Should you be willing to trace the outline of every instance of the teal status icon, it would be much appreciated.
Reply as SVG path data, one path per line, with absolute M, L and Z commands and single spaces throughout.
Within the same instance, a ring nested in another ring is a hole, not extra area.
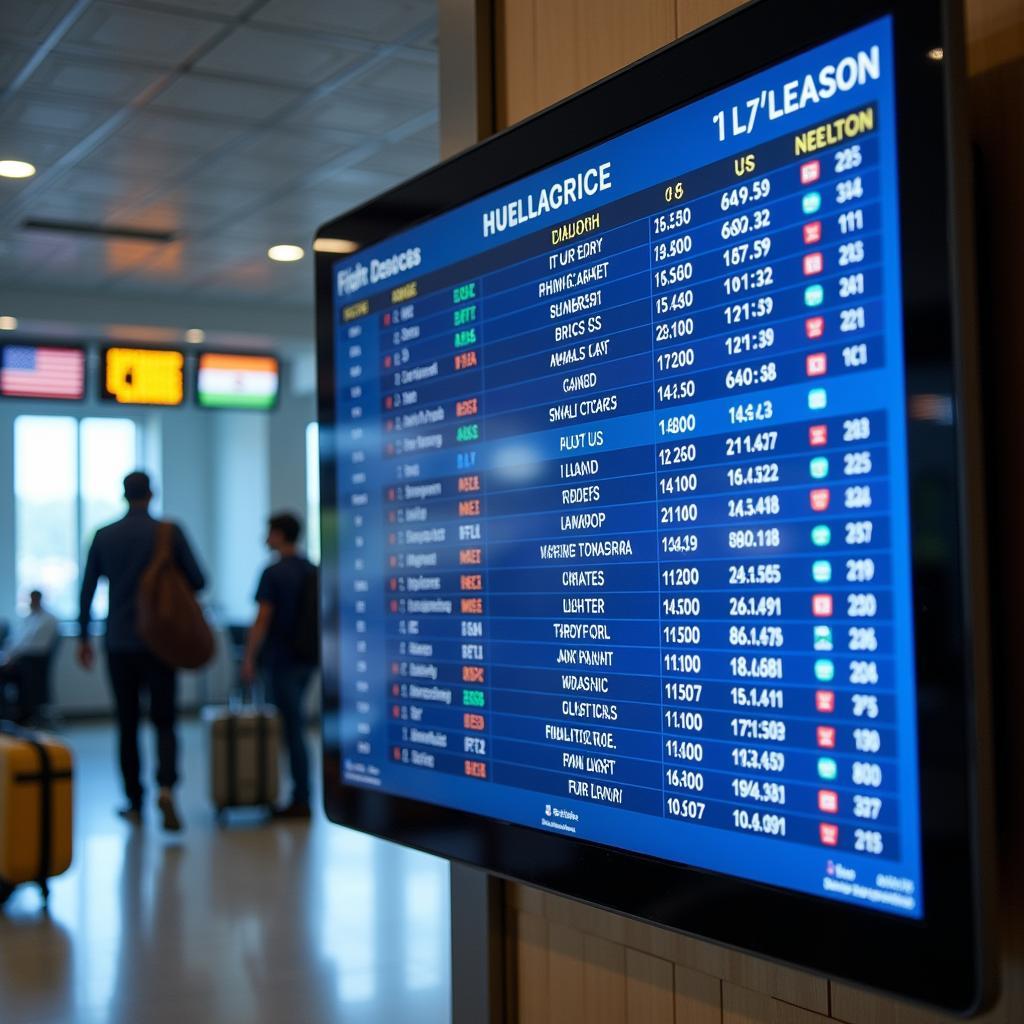
M 830 562 L 826 560 L 815 560 L 812 565 L 812 577 L 815 583 L 826 583 L 831 581 L 832 575 L 832 566 Z
M 816 625 L 813 629 L 813 643 L 815 651 L 829 651 L 833 650 L 833 640 L 832 627 L 825 625 Z
M 817 770 L 820 778 L 827 781 L 832 781 L 836 779 L 838 775 L 838 768 L 837 763 L 833 758 L 825 757 L 820 757 L 817 763 Z
M 820 682 L 831 682 L 835 676 L 835 667 L 834 662 L 829 659 L 817 659 L 814 664 L 814 672 L 816 680 Z
M 816 214 L 821 209 L 822 199 L 820 192 L 812 191 L 803 195 L 802 200 L 802 209 L 804 215 L 809 216 Z
M 827 391 L 823 388 L 813 388 L 808 393 L 808 408 L 813 411 L 819 411 L 827 408 Z
M 809 469 L 811 477 L 815 479 L 823 479 L 827 477 L 829 470 L 829 462 L 826 456 L 818 456 L 810 459 Z
M 825 547 L 831 542 L 831 532 L 830 527 L 826 524 L 818 524 L 811 529 L 811 539 L 813 544 L 818 547 Z
M 822 304 L 824 300 L 824 288 L 819 284 L 815 284 L 805 287 L 804 300 L 806 306 L 811 307 L 816 307 Z

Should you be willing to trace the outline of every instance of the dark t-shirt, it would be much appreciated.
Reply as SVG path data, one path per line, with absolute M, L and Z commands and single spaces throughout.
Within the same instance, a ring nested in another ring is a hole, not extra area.
M 270 624 L 260 657 L 265 664 L 273 666 L 295 665 L 300 663 L 294 644 L 297 622 L 309 576 L 316 572 L 315 567 L 305 558 L 297 555 L 283 558 L 263 571 L 256 593 L 256 602 L 267 602 L 273 609 Z

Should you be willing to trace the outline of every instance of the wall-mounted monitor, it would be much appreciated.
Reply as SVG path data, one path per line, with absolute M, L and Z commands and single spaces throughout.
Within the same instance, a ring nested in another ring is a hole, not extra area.
M 320 234 L 358 242 L 352 256 L 317 255 L 323 569 L 325 794 L 333 820 L 696 935 L 961 1011 L 978 1006 L 986 987 L 984 778 L 987 680 L 971 298 L 959 114 L 961 9 L 934 1 L 813 5 L 770 0 L 753 4 L 331 223 Z
M 85 397 L 85 351 L 82 347 L 57 344 L 40 345 L 20 342 L 0 345 L 0 397 L 80 400 Z
M 105 400 L 128 405 L 179 406 L 184 398 L 184 352 L 166 349 L 113 346 L 103 350 L 101 361 L 101 395 Z
M 197 359 L 195 396 L 198 404 L 206 408 L 267 411 L 275 407 L 278 398 L 280 377 L 279 361 L 274 356 L 220 352 L 200 352 Z

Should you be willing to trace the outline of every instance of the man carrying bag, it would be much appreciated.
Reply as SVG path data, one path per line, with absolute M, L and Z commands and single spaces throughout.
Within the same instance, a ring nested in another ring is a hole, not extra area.
M 107 662 L 118 716 L 120 763 L 128 804 L 119 814 L 136 825 L 141 822 L 144 792 L 140 778 L 140 762 L 137 737 L 142 689 L 149 690 L 150 718 L 157 733 L 159 805 L 165 830 L 178 831 L 182 828 L 172 793 L 177 781 L 176 694 L 176 669 L 203 665 L 213 654 L 213 638 L 194 596 L 206 582 L 180 526 L 156 521 L 149 513 L 152 492 L 148 475 L 134 471 L 123 480 L 128 512 L 124 518 L 97 531 L 90 548 L 81 589 L 79 662 L 88 670 L 95 662 L 89 634 L 92 601 L 100 576 L 109 580 L 109 608 L 106 633 Z

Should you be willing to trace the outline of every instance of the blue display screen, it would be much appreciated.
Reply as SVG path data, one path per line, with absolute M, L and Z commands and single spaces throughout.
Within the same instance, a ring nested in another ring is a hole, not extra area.
M 914 917 L 923 915 L 892 26 L 883 18 L 337 261 L 333 268 L 337 410 L 326 448 L 336 462 L 340 586 L 340 741 L 343 782 L 767 884 Z

